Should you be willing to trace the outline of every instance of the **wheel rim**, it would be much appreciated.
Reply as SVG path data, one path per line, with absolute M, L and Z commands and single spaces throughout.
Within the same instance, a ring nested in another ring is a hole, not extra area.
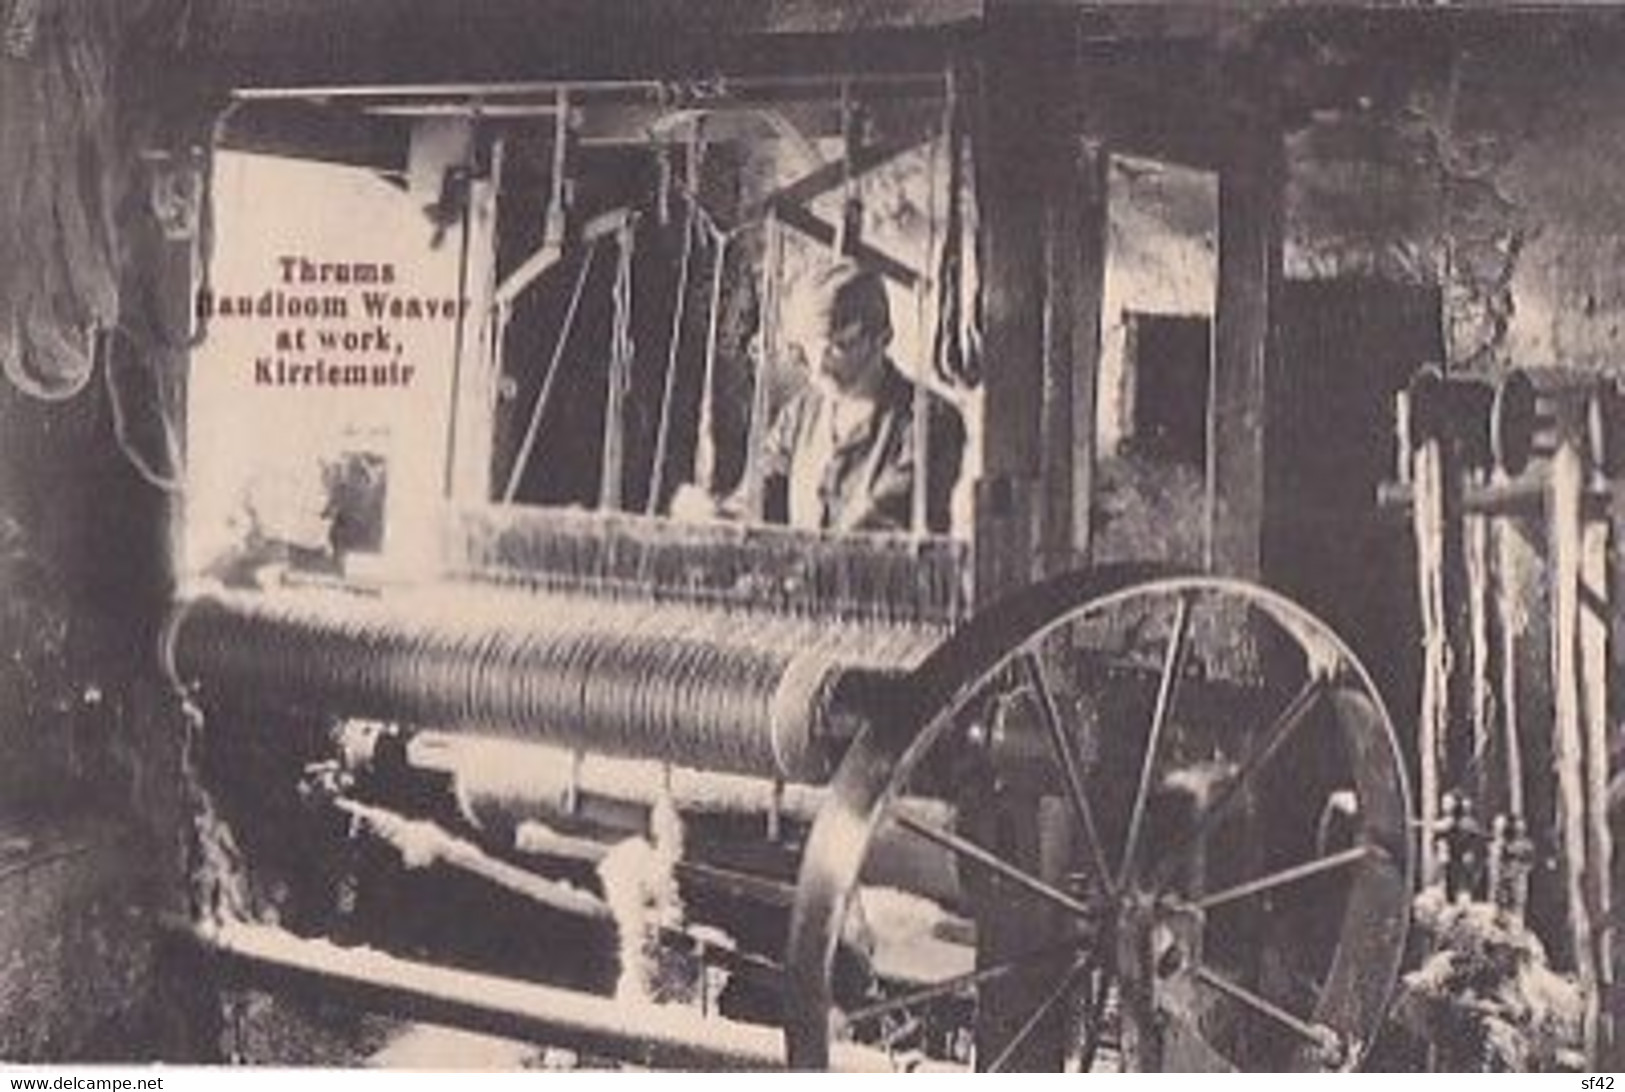
M 1041 979 L 1022 994 L 1025 1011 L 1004 1011 L 1003 1051 L 986 1045 L 977 1068 L 1019 1066 L 1032 1039 L 1059 1040 L 1068 1065 L 1096 1064 L 1104 1042 L 1128 1067 L 1281 1069 L 1355 1066 L 1376 1029 L 1400 966 L 1410 887 L 1407 786 L 1390 720 L 1364 666 L 1326 626 L 1280 595 L 1241 582 L 1201 577 L 1160 577 L 1130 568 L 1070 577 L 1030 590 L 972 620 L 873 714 L 873 727 L 854 743 L 832 784 L 832 800 L 810 835 L 790 935 L 786 1033 L 792 1066 L 822 1069 L 840 1037 L 880 1043 L 900 1027 L 939 1032 L 960 1013 L 981 1025 L 1011 979 Z M 897 976 L 882 963 L 893 938 L 867 936 L 876 973 L 861 997 L 836 988 L 836 956 L 878 899 L 920 899 L 925 885 L 912 875 L 893 893 L 897 870 L 884 864 L 901 843 L 951 861 L 960 889 L 925 893 L 940 915 L 926 930 L 958 932 L 960 946 L 935 948 L 936 972 Z M 1021 799 L 1029 792 L 1051 842 L 1047 868 L 1013 860 L 977 817 L 994 785 Z M 1027 952 L 989 952 L 987 898 L 968 951 L 964 936 L 979 890 L 990 886 L 1046 911 Z M 1223 684 L 1238 683 L 1238 709 L 1217 716 Z

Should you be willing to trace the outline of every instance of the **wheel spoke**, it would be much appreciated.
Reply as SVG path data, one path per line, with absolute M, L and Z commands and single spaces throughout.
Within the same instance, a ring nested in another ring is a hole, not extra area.
M 1245 792 L 1310 715 L 1326 692 L 1327 679 L 1318 674 L 1308 680 L 1264 733 L 1255 749 L 1247 756 L 1237 774 L 1220 789 L 1216 797 L 1203 813 L 1196 829 L 1180 842 L 1177 849 L 1163 858 L 1157 869 L 1161 887 L 1165 885 L 1174 866 L 1180 863 L 1222 823 L 1245 797 Z
M 849 1026 L 872 1020 L 894 1012 L 915 1007 L 955 993 L 962 989 L 999 978 L 1019 970 L 1051 961 L 1061 954 L 1072 950 L 1073 944 L 1048 946 L 1007 961 L 961 974 L 920 988 L 911 992 L 871 1003 L 846 1014 L 843 1021 Z
M 1204 965 L 1198 965 L 1192 972 L 1195 979 L 1293 1032 L 1317 1047 L 1324 1047 L 1331 1030 L 1321 1025 L 1313 1024 L 1289 1012 L 1280 1006 Z
M 1267 875 L 1195 899 L 1192 904 L 1199 909 L 1206 910 L 1348 866 L 1364 859 L 1372 852 L 1373 847 L 1361 845 L 1330 855 L 1297 864 Z
M 1076 916 L 1092 919 L 1096 914 L 1095 909 L 1048 883 L 1013 866 L 986 849 L 958 835 L 902 813 L 893 813 L 892 820 L 905 829 L 1003 877 Z
M 1046 732 L 1062 767 L 1071 803 L 1083 831 L 1092 866 L 1108 895 L 1115 896 L 1117 890 L 1107 863 L 1098 827 L 1084 788 L 1082 770 L 1052 694 L 1045 681 L 1042 665 L 1036 653 L 1029 649 L 1020 654 L 1019 662 L 1027 683 L 1036 696 Z
M 1087 1036 L 1084 1049 L 1079 1062 L 1080 1071 L 1086 1073 L 1091 1072 L 1102 1041 L 1102 1031 L 1101 1026 L 1114 982 L 1112 972 L 1108 968 L 1103 970 L 1098 981 L 1095 994 L 1091 997 L 1087 1017 Z
M 1137 855 L 1162 737 L 1172 711 L 1179 676 L 1185 658 L 1192 605 L 1192 596 L 1186 592 L 1180 598 L 1162 669 L 1138 785 L 1131 812 L 1130 821 L 1117 876 L 1117 889 L 1124 889 L 1129 882 Z
M 1034 1010 L 1016 1033 L 1004 1046 L 988 1066 L 986 1072 L 1001 1072 L 1058 1004 L 1075 988 L 1080 975 L 1092 969 L 1093 962 L 1092 957 L 1086 957 L 1075 962 L 1058 984 Z

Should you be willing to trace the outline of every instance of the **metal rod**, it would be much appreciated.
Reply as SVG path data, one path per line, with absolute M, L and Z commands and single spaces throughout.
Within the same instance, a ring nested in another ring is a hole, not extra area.
M 713 238 L 715 252 L 710 287 L 700 406 L 697 427 L 692 478 L 706 492 L 714 492 L 716 485 L 716 453 L 715 424 L 716 372 L 722 304 L 727 256 L 733 236 L 723 233 Z
M 645 511 L 650 514 L 658 513 L 667 479 L 665 465 L 669 452 L 672 421 L 676 401 L 683 324 L 686 316 L 688 291 L 693 261 L 693 245 L 698 228 L 693 202 L 685 202 L 681 256 L 667 348 L 666 372 L 661 396 L 649 494 L 646 500 Z M 691 158 L 698 153 L 691 149 Z
M 1469 485 L 1462 493 L 1462 510 L 1467 514 L 1512 516 L 1541 514 L 1546 503 L 1547 491 L 1544 480 L 1538 476 L 1494 481 Z M 1384 482 L 1378 486 L 1378 510 L 1409 516 L 1415 502 L 1415 488 L 1409 483 Z M 1604 514 L 1602 510 L 1612 497 L 1612 488 L 1606 485 L 1591 484 L 1585 489 L 1583 500 L 1588 518 L 1597 518 Z
M 1223 976 L 1204 965 L 1198 965 L 1191 971 L 1195 979 L 1287 1028 L 1317 1047 L 1326 1046 L 1330 1029 L 1303 1020 L 1278 1005 Z
M 954 976 L 907 993 L 875 1002 L 847 1013 L 843 1022 L 848 1026 L 871 1020 L 890 1013 L 910 1008 L 954 993 L 966 987 L 973 986 L 1001 977 L 1041 960 L 1047 961 L 1070 949 L 1071 945 L 1052 945 L 1010 960 Z
M 379 951 L 302 938 L 278 928 L 237 922 L 184 925 L 181 935 L 216 957 L 222 969 L 254 983 L 278 987 L 313 987 L 334 998 L 350 1001 L 371 1009 L 485 1033 L 562 1046 L 660 1068 L 695 1070 L 774 1070 L 786 1067 L 782 1029 L 700 1016 L 692 1009 L 596 996 L 509 978 L 406 960 Z M 843 1071 L 888 1071 L 894 1068 L 886 1054 L 856 1044 L 831 1043 L 831 1068 Z
M 1109 968 L 1103 968 L 1088 1008 L 1085 1044 L 1079 1060 L 1079 1071 L 1086 1073 L 1091 1072 L 1102 1041 L 1101 1027 L 1114 982 L 1114 976 Z
M 1047 733 L 1061 763 L 1072 805 L 1082 827 L 1093 867 L 1108 895 L 1115 896 L 1117 890 L 1107 861 L 1097 825 L 1084 788 L 1081 768 L 1053 698 L 1044 681 L 1042 667 L 1035 651 L 1027 650 L 1020 655 L 1019 662 L 1038 700 L 1040 711 Z
M 471 236 L 474 226 L 473 206 L 478 190 L 475 172 L 480 119 L 477 113 L 470 120 L 470 143 L 462 164 L 464 189 L 460 218 L 456 282 L 459 312 L 453 334 L 450 386 L 450 406 L 447 418 L 443 483 L 443 496 L 448 500 L 453 497 L 457 478 L 458 444 L 458 422 L 462 409 L 462 375 L 468 336 L 468 294 L 470 279 Z
M 1120 890 L 1128 883 L 1136 857 L 1148 805 L 1151 785 L 1160 748 L 1161 739 L 1172 711 L 1179 673 L 1184 659 L 1189 630 L 1192 601 L 1190 593 L 1180 596 L 1160 678 L 1137 789 L 1118 873 L 1117 885 Z
M 280 87 L 243 87 L 232 90 L 232 98 L 243 102 L 312 99 L 346 99 L 373 98 L 388 99 L 475 97 L 487 100 L 504 96 L 550 96 L 562 89 L 583 96 L 593 92 L 608 94 L 642 93 L 655 100 L 670 87 L 668 82 L 650 79 L 594 79 L 588 80 L 512 81 L 336 85 L 311 84 Z M 940 71 L 934 71 L 758 77 L 727 77 L 727 87 L 734 92 L 776 89 L 813 89 L 835 94 L 843 82 L 856 82 L 864 86 L 941 87 L 946 79 Z M 718 109 L 716 104 L 708 104 L 706 109 Z
M 1156 873 L 1165 880 L 1171 866 L 1181 860 L 1227 816 L 1242 796 L 1242 792 L 1269 762 L 1313 710 L 1326 686 L 1326 679 L 1317 673 L 1309 679 L 1267 730 L 1257 750 L 1247 758 L 1238 774 L 1224 785 L 1217 798 L 1203 815 L 1197 829 L 1179 845 L 1176 851 L 1162 858 Z
M 1005 1045 L 987 1067 L 987 1072 L 1000 1072 L 1032 1035 L 1043 1021 L 1076 985 L 1076 981 L 1081 973 L 1092 968 L 1092 958 L 1084 958 L 1075 963 L 1057 985 L 1034 1010 L 1016 1033 Z
M 1345 867 L 1366 858 L 1375 847 L 1359 846 L 1335 854 L 1294 865 L 1251 881 L 1246 882 L 1197 898 L 1192 904 L 1197 908 L 1206 910 L 1278 887 L 1288 885 L 1313 876 Z
M 504 503 L 513 501 L 538 436 L 541 422 L 562 369 L 563 354 L 568 341 L 597 250 L 596 244 L 589 246 L 585 254 L 572 291 L 541 389 L 538 394 L 533 410 L 503 493 Z
M 893 820 L 904 828 L 976 863 L 1066 910 L 1075 915 L 1086 918 L 1094 918 L 1094 909 L 1042 880 L 1021 871 L 982 847 L 948 831 L 942 830 L 904 814 L 893 813 Z

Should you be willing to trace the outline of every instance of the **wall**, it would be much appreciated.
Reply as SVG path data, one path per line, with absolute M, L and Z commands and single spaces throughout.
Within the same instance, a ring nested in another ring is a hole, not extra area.
M 1625 146 L 1625 78 L 1613 60 L 1620 33 L 1581 22 L 1552 19 L 1533 29 L 1509 22 L 1503 32 L 1455 49 L 1447 59 L 1412 78 L 1402 95 L 1387 103 L 1321 113 L 1290 138 L 1288 275 L 1312 278 L 1370 274 L 1443 288 L 1446 342 L 1453 367 L 1558 366 L 1617 371 L 1625 339 L 1625 194 L 1617 180 Z
M 151 1037 L 155 909 L 164 890 L 176 891 L 180 731 L 155 669 L 156 629 L 168 596 L 168 496 L 160 486 L 169 437 L 155 411 L 180 373 L 155 308 L 166 269 L 148 205 L 147 174 L 130 153 L 148 143 L 156 111 L 112 91 L 134 87 L 143 96 L 162 94 L 152 58 L 168 49 L 175 5 L 159 0 L 114 6 L 87 0 L 12 6 L 0 60 L 0 338 L 24 335 L 6 344 L 10 381 L 0 386 L 0 1060 L 109 1059 L 144 1054 Z M 61 384 L 41 386 L 39 369 L 53 330 L 75 351 L 54 356 Z M 87 326 L 120 331 L 91 356 Z M 74 78 L 43 98 L 35 93 L 72 66 Z M 55 202 L 57 217 L 40 217 L 41 202 Z M 54 279 L 66 269 L 74 275 L 72 291 Z M 75 206 L 90 222 L 63 219 Z

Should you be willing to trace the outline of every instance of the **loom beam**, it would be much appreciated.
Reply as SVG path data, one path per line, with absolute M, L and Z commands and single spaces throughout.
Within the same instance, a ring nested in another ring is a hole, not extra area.
M 525 596 L 522 612 L 497 619 L 450 613 L 431 603 L 392 604 L 319 594 L 264 595 L 219 593 L 189 601 L 174 612 L 164 641 L 166 668 L 176 684 L 210 701 L 226 694 L 239 704 L 300 707 L 337 716 L 366 717 L 460 731 L 523 736 L 599 753 L 667 762 L 704 770 L 804 782 L 826 777 L 833 749 L 863 712 L 850 706 L 856 695 L 885 692 L 887 675 L 854 663 L 884 649 L 864 649 L 854 633 L 818 641 L 815 626 L 786 628 L 780 620 L 755 629 L 743 618 L 720 621 L 676 608 L 625 607 L 546 596 Z

